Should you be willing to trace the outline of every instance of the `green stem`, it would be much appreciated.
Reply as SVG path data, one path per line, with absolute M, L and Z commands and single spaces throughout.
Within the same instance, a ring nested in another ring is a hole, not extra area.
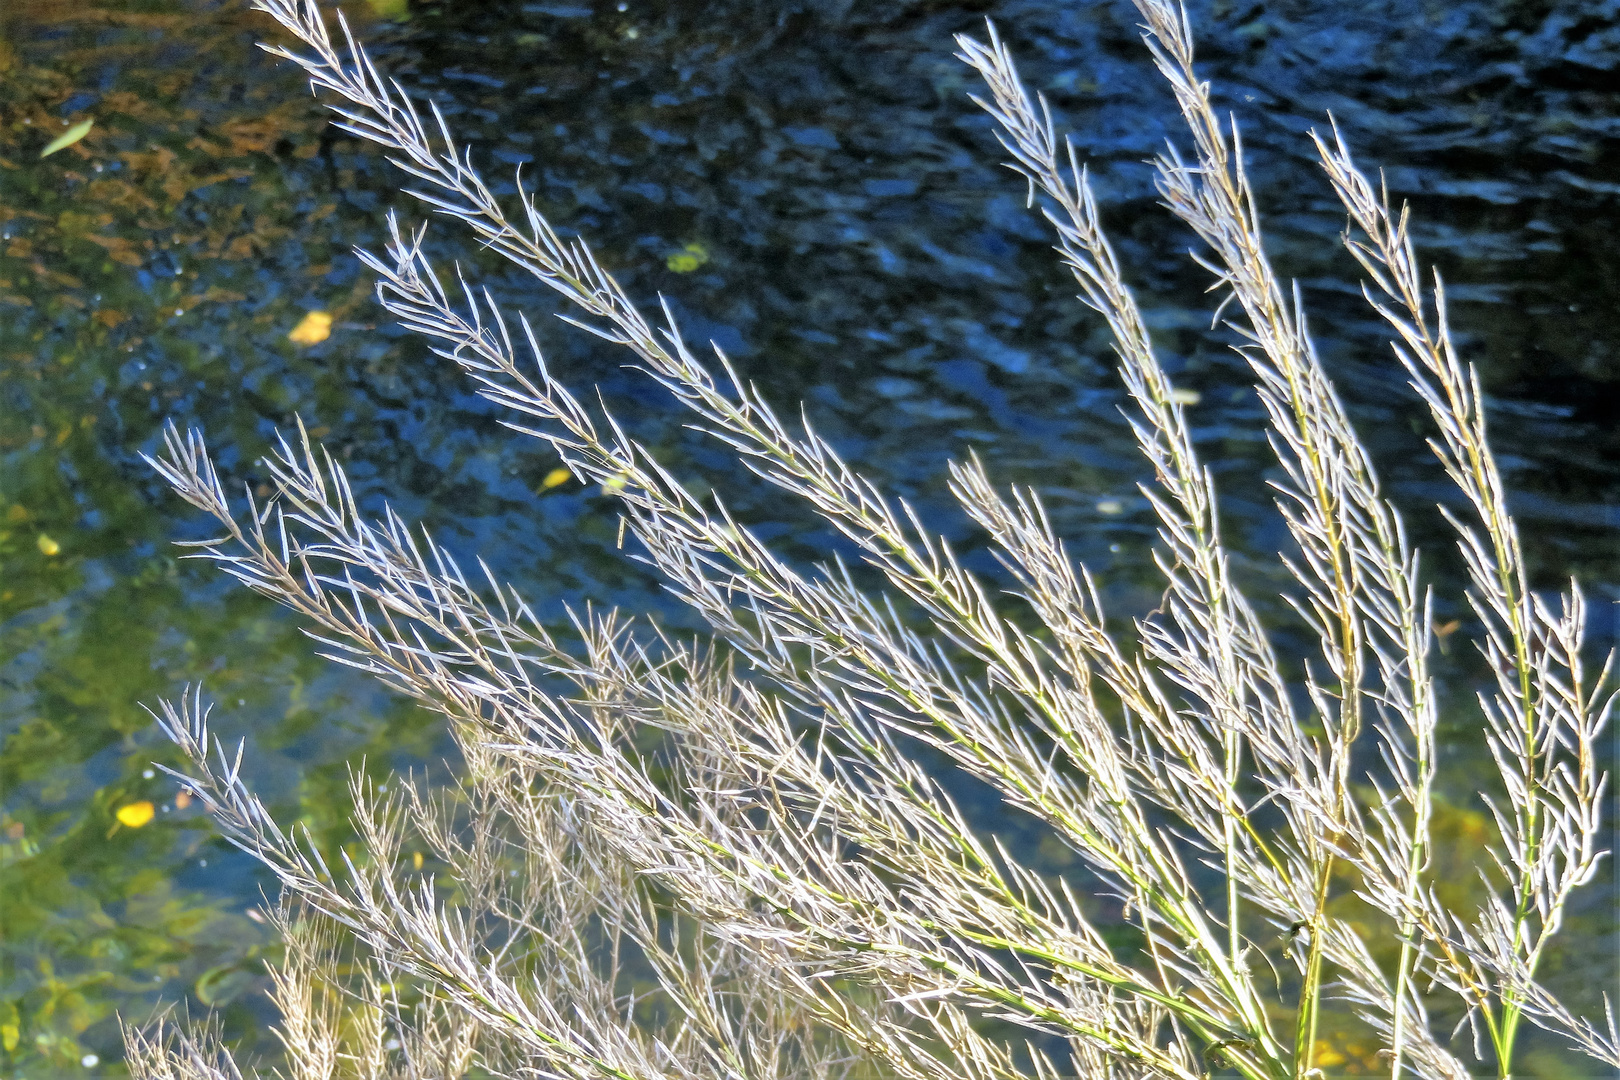
M 1318 873 L 1313 913 L 1308 931 L 1310 935 L 1306 967 L 1300 991 L 1296 1018 L 1295 1079 L 1302 1080 L 1312 1070 L 1318 1029 L 1326 899 L 1334 861 L 1332 854 L 1323 857 Z

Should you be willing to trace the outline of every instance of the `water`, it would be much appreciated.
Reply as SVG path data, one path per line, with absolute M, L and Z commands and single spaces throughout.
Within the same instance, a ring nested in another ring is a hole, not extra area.
M 10 0 L 0 10 L 0 791 L 0 1005 L 0 1075 L 34 1077 L 118 1072 L 115 1012 L 139 1019 L 164 1000 L 217 1009 L 244 1045 L 269 1053 L 261 960 L 273 942 L 249 911 L 264 883 L 148 765 L 173 760 L 140 708 L 199 680 L 219 703 L 222 730 L 251 737 L 253 777 L 278 813 L 343 843 L 347 773 L 442 760 L 450 748 L 433 720 L 318 660 L 292 620 L 177 555 L 170 542 L 208 532 L 139 462 L 166 420 L 203 426 L 233 480 L 254 485 L 272 432 L 302 415 L 345 462 L 374 506 L 385 496 L 460 552 L 479 551 L 548 613 L 589 598 L 692 625 L 644 568 L 619 556 L 611 503 L 570 484 L 537 495 L 555 459 L 507 430 L 457 375 L 380 320 L 350 246 L 378 244 L 388 208 L 419 218 L 379 156 L 332 129 L 295 74 L 252 48 L 268 22 L 234 2 Z M 1200 449 L 1216 465 L 1243 571 L 1261 596 L 1283 587 L 1269 557 L 1283 542 L 1263 484 L 1267 453 L 1243 370 L 1208 324 L 1204 274 L 1183 255 L 1193 240 L 1154 205 L 1145 159 L 1179 131 L 1122 2 L 757 2 L 376 3 L 349 9 L 387 69 L 440 102 L 494 180 L 519 163 L 557 224 L 586 233 L 634 296 L 667 295 L 692 341 L 714 340 L 785 409 L 797 402 L 875 482 L 909 499 L 987 574 L 995 569 L 943 488 L 944 461 L 974 449 L 1000 482 L 1034 484 L 1119 615 L 1152 607 L 1151 528 L 1101 326 L 1076 302 L 975 107 L 950 37 L 993 16 L 1091 164 L 1126 269 L 1180 383 L 1197 390 Z M 1203 67 L 1244 127 L 1278 269 L 1302 281 L 1320 347 L 1436 575 L 1441 619 L 1464 614 L 1421 420 L 1335 241 L 1344 221 L 1300 134 L 1332 110 L 1359 156 L 1413 205 L 1421 253 L 1447 275 L 1460 344 L 1480 370 L 1538 588 L 1578 575 L 1594 602 L 1594 637 L 1613 637 L 1620 507 L 1620 317 L 1620 4 L 1604 1 L 1197 4 Z M 745 479 L 617 358 L 558 324 L 542 328 L 551 363 L 579 385 L 598 382 L 633 430 L 681 475 L 702 475 L 788 555 L 810 563 L 832 543 L 826 529 Z M 1455 705 L 1445 738 L 1457 788 L 1446 880 L 1467 881 L 1466 840 L 1478 822 L 1463 783 L 1479 754 L 1465 691 L 1481 672 L 1467 647 L 1439 659 Z M 1549 979 L 1584 1006 L 1614 980 L 1614 889 L 1583 895 L 1569 933 L 1595 941 L 1553 957 Z M 439 222 L 431 241 L 511 302 L 544 313 L 550 301 Z M 286 337 L 310 309 L 335 316 L 329 340 L 303 348 Z M 83 141 L 41 162 L 43 144 L 84 117 L 96 125 Z M 1569 1076 L 1570 1064 L 1532 1042 L 1527 1075 Z M 150 824 L 119 826 L 116 809 L 152 802 Z

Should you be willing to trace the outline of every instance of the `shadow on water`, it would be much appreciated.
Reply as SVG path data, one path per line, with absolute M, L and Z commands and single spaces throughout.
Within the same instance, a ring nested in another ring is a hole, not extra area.
M 173 762 L 139 707 L 199 680 L 220 703 L 223 729 L 251 737 L 254 778 L 284 820 L 305 820 L 327 844 L 344 844 L 347 773 L 440 763 L 450 750 L 436 724 L 317 658 L 291 619 L 177 559 L 169 541 L 204 531 L 138 461 L 167 419 L 204 426 L 233 480 L 258 485 L 257 455 L 299 414 L 351 469 L 364 498 L 424 521 L 457 551 L 479 551 L 551 615 L 588 598 L 693 627 L 642 567 L 619 557 L 610 501 L 572 484 L 542 491 L 555 459 L 517 435 L 423 348 L 380 321 L 350 246 L 378 244 L 388 208 L 419 218 L 379 156 L 332 128 L 291 71 L 252 48 L 269 23 L 234 1 L 9 0 L 0 10 L 0 968 L 0 1074 L 31 1077 L 117 1071 L 116 1011 L 139 1020 L 162 1000 L 221 1010 L 231 1033 L 267 1055 L 261 960 L 274 943 L 249 912 L 266 880 L 216 838 L 149 762 Z M 373 2 L 350 9 L 388 71 L 438 102 L 494 180 L 519 167 L 557 223 L 588 235 L 635 296 L 667 295 L 691 340 L 715 340 L 785 408 L 803 399 L 815 422 L 878 484 L 908 498 L 989 576 L 997 571 L 944 489 L 944 461 L 973 449 L 999 481 L 1034 485 L 1120 616 L 1152 607 L 1151 527 L 1102 328 L 1073 298 L 1015 179 L 999 168 L 950 37 L 993 15 L 1091 165 L 1124 263 L 1180 383 L 1200 393 L 1198 440 L 1219 473 L 1232 534 L 1259 595 L 1284 588 L 1270 557 L 1285 541 L 1269 506 L 1260 410 L 1210 313 L 1186 235 L 1155 205 L 1146 160 L 1176 131 L 1170 100 L 1147 64 L 1125 4 L 1058 0 Z M 1205 72 L 1242 122 L 1279 270 L 1302 281 L 1321 349 L 1436 575 L 1441 617 L 1470 628 L 1435 499 L 1445 496 L 1418 415 L 1336 240 L 1344 221 L 1301 135 L 1332 111 L 1357 151 L 1415 211 L 1421 252 L 1446 274 L 1463 351 L 1480 365 L 1538 587 L 1578 574 L 1594 601 L 1594 639 L 1613 639 L 1620 588 L 1620 358 L 1620 3 L 1607 2 L 1217 2 L 1194 5 Z M 675 472 L 715 483 L 739 515 L 805 563 L 837 546 L 829 532 L 753 483 L 611 354 L 558 324 L 543 329 L 551 363 L 578 383 L 598 382 L 629 425 Z M 1614 978 L 1613 889 L 1589 890 L 1569 933 L 1606 942 L 1554 957 L 1549 979 L 1587 1009 Z M 1480 756 L 1464 692 L 1481 674 L 1469 648 L 1440 658 L 1458 713 L 1447 735 L 1459 786 Z M 438 223 L 432 241 L 513 304 L 544 313 L 550 301 Z M 1458 786 L 1445 880 L 1468 881 L 1484 819 Z M 328 339 L 301 346 L 287 336 L 312 309 L 333 316 Z M 95 123 L 83 140 L 41 161 L 44 144 L 83 118 Z M 1569 1075 L 1553 1048 L 1531 1045 L 1530 1075 Z M 132 828 L 116 812 L 148 801 L 153 819 Z

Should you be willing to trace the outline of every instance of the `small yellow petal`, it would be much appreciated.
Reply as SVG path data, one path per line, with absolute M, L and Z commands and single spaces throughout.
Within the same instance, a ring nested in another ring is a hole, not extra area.
M 412 858 L 413 869 L 418 870 L 422 869 L 424 862 L 423 854 L 419 851 L 413 853 Z
M 310 311 L 288 335 L 289 340 L 300 345 L 314 345 L 326 340 L 330 335 L 333 319 L 332 314 L 322 311 Z
M 155 811 L 152 802 L 143 800 L 120 807 L 115 814 L 118 821 L 129 828 L 139 828 L 150 822 L 154 816 Z
M 37 539 L 37 547 L 44 555 L 53 557 L 59 554 L 61 550 L 60 544 L 48 535 L 41 533 Z
M 572 474 L 568 468 L 559 467 L 547 473 L 541 483 L 541 490 L 547 490 L 562 485 L 572 479 Z

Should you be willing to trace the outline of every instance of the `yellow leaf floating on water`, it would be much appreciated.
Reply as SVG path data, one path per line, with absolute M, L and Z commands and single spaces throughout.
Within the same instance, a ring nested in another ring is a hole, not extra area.
M 84 138 L 93 127 L 93 120 L 87 119 L 72 126 L 52 141 L 41 151 L 40 158 L 42 159 L 70 146 Z
M 424 855 L 419 851 L 413 852 L 412 859 L 413 870 L 421 870 L 424 864 Z
M 37 539 L 37 547 L 43 554 L 49 557 L 57 556 L 61 550 L 60 544 L 48 535 L 41 533 Z
M 675 273 L 691 273 L 708 262 L 711 256 L 703 245 L 696 243 L 689 243 L 682 251 L 669 255 L 666 259 L 666 266 Z
M 566 468 L 559 467 L 547 473 L 541 482 L 541 490 L 548 490 L 566 483 L 572 479 L 572 473 Z
M 1117 499 L 1105 499 L 1098 502 L 1095 507 L 1098 512 L 1107 515 L 1117 515 L 1123 513 L 1125 508 L 1123 502 Z
M 117 820 L 128 828 L 139 828 L 150 822 L 154 816 L 155 810 L 152 802 L 143 800 L 120 807 L 115 813 Z
M 331 314 L 323 311 L 310 311 L 288 335 L 289 340 L 300 345 L 314 345 L 326 340 L 330 335 L 333 318 Z
M 1201 402 L 1202 396 L 1200 392 L 1196 390 L 1181 388 L 1175 388 L 1171 392 L 1168 397 L 1171 402 L 1185 406 L 1195 406 Z

